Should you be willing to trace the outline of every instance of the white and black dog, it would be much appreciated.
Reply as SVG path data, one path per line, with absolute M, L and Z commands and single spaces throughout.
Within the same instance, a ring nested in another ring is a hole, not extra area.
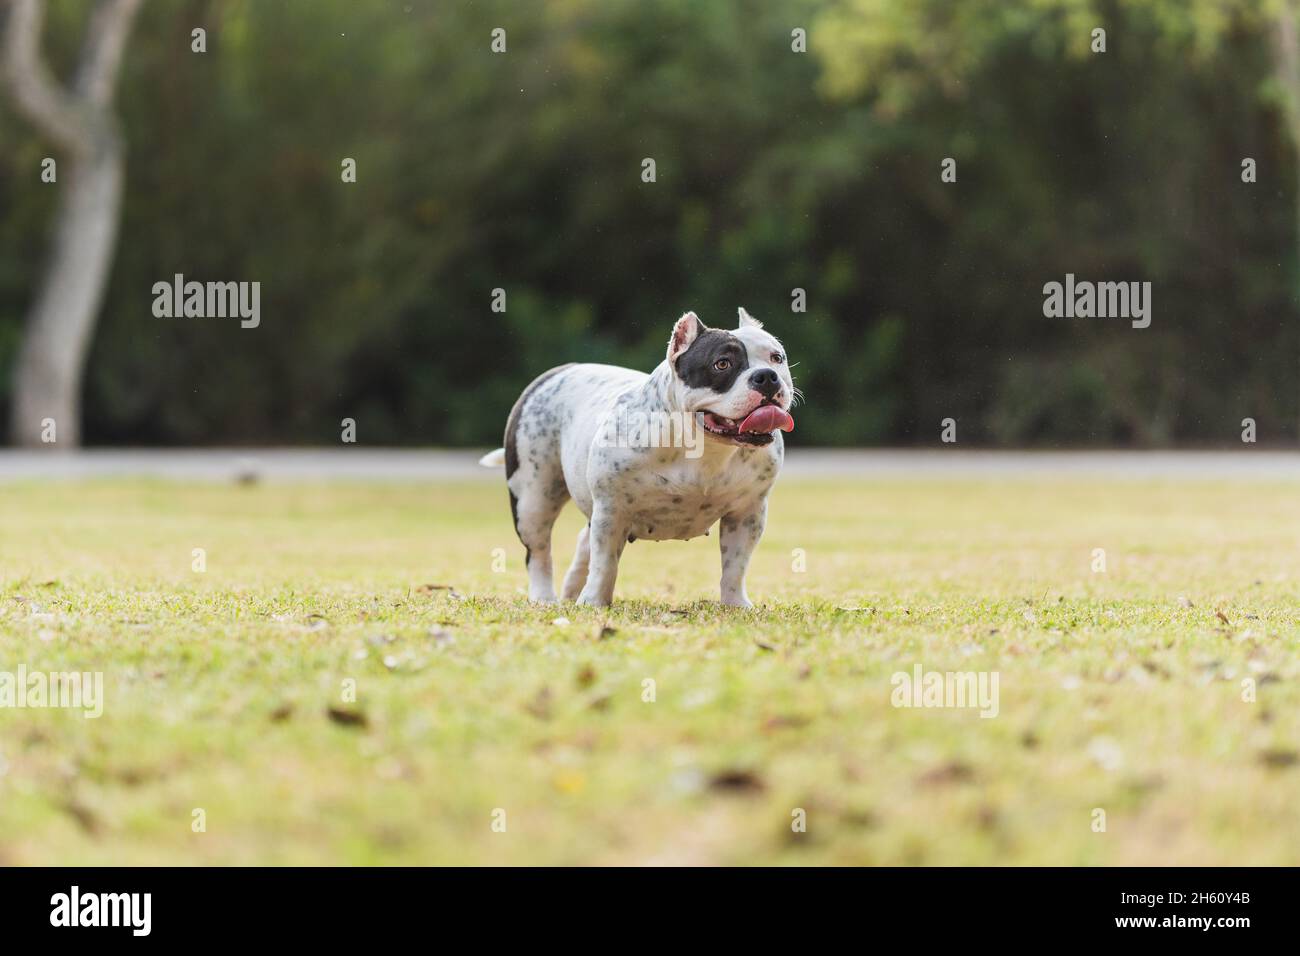
M 612 601 L 619 560 L 625 543 L 638 539 L 687 539 L 707 533 L 714 523 L 721 521 L 721 600 L 726 604 L 751 608 L 744 581 L 749 559 L 765 528 L 768 496 L 784 458 L 782 431 L 794 429 L 788 410 L 796 395 L 783 346 L 742 308 L 734 332 L 708 328 L 690 311 L 675 323 L 664 360 L 651 374 L 601 364 L 569 364 L 546 371 L 524 390 L 507 418 L 504 447 L 482 458 L 490 468 L 504 463 L 516 531 L 526 549 L 530 600 L 555 602 L 551 547 L 552 527 L 565 502 L 571 497 L 589 520 L 579 537 L 575 557 L 562 585 L 562 598 L 604 607 Z

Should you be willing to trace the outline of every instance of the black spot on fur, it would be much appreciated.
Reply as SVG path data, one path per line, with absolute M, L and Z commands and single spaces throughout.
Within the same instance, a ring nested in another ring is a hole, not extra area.
M 571 367 L 577 363 L 569 363 L 551 369 L 534 379 L 524 390 L 512 408 L 507 421 L 504 443 L 506 474 L 508 480 L 520 466 L 516 443 L 519 420 L 524 405 L 537 388 L 557 374 Z
M 740 374 L 748 369 L 748 357 L 746 349 L 740 339 L 729 332 L 709 328 L 701 333 L 694 341 L 675 361 L 676 371 L 684 383 L 690 388 L 708 388 L 720 394 L 729 391 Z M 728 359 L 729 367 L 721 371 L 714 366 L 721 359 Z
M 516 531 L 517 536 L 519 536 L 522 544 L 522 536 L 519 535 L 518 526 L 518 497 L 510 490 L 509 497 L 513 523 Z M 531 559 L 531 549 L 525 544 L 526 555 L 525 564 L 527 566 Z

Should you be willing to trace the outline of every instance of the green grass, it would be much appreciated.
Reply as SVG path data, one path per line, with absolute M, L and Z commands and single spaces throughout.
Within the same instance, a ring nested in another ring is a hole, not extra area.
M 0 489 L 0 669 L 103 671 L 107 701 L 98 721 L 64 710 L 0 710 L 0 864 L 428 863 L 1293 864 L 1300 862 L 1300 487 L 1251 482 L 1033 481 L 780 483 L 749 579 L 753 612 L 717 607 L 716 538 L 629 546 L 612 610 L 531 606 L 501 485 L 191 485 L 133 482 L 8 485 Z M 918 662 L 928 671 L 997 671 L 1001 712 L 991 720 L 969 710 L 893 708 L 890 677 Z M 566 556 L 580 523 L 569 508 L 556 538 Z M 791 832 L 793 809 L 807 812 L 807 833 Z M 206 549 L 206 572 L 192 571 L 192 548 Z M 1106 548 L 1107 571 L 1092 571 L 1093 548 Z M 1242 679 L 1257 681 L 1257 701 L 1242 701 Z M 493 809 L 506 810 L 506 833 L 492 832 Z M 1092 832 L 1094 807 L 1106 811 L 1106 833 Z M 206 832 L 191 831 L 193 809 L 206 811 Z M 340 699 L 344 680 L 356 681 L 356 704 Z M 793 549 L 804 549 L 807 571 L 791 571 Z M 655 702 L 642 701 L 645 680 L 655 681 Z

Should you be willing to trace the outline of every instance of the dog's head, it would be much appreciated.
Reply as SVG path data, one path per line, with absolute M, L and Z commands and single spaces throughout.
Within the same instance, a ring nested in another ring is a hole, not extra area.
M 764 330 L 761 324 L 740 308 L 738 328 L 730 331 L 708 328 L 690 311 L 677 320 L 668 344 L 667 361 L 673 376 L 670 399 L 678 410 L 699 414 L 705 432 L 714 440 L 740 445 L 770 445 L 777 430 L 793 431 L 793 420 L 788 411 L 796 395 L 784 349 L 779 341 Z

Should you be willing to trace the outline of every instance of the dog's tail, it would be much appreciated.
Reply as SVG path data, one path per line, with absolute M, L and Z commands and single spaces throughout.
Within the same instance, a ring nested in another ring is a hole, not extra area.
M 479 464 L 485 467 L 492 468 L 504 467 L 505 461 L 505 448 L 499 448 L 479 458 Z

